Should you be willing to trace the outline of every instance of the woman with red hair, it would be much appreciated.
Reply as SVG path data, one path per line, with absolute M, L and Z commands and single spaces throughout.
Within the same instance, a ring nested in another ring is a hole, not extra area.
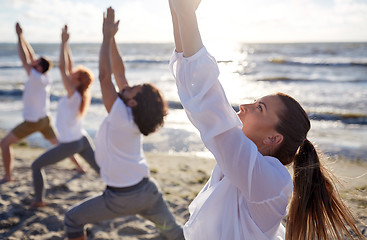
M 82 126 L 82 121 L 86 113 L 91 101 L 90 86 L 94 78 L 92 72 L 87 68 L 83 66 L 79 66 L 73 69 L 72 64 L 70 48 L 68 44 L 69 35 L 66 24 L 62 31 L 62 40 L 61 44 L 59 68 L 61 73 L 63 84 L 66 90 L 67 95 L 60 99 L 58 106 L 56 125 L 59 136 L 59 144 L 42 155 L 33 162 L 32 166 L 35 194 L 35 200 L 32 205 L 35 207 L 41 207 L 47 205 L 43 202 L 44 192 L 44 184 L 42 168 L 48 165 L 56 163 L 76 153 L 82 156 L 95 171 L 99 174 L 99 168 L 95 161 L 94 152 L 89 136 Z

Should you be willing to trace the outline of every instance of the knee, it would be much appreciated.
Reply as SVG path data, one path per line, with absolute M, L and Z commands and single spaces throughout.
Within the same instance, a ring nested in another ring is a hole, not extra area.
M 64 219 L 64 223 L 65 229 L 68 235 L 69 235 L 70 232 L 77 233 L 80 235 L 83 235 L 84 229 L 84 224 L 79 221 L 77 216 L 75 216 L 74 212 L 74 208 L 71 209 L 65 213 Z
M 72 223 L 72 219 L 70 215 L 71 215 L 70 212 L 70 210 L 66 212 L 64 218 L 64 225 L 67 227 L 73 225 Z
M 41 168 L 37 162 L 38 159 L 36 160 L 32 163 L 31 168 L 33 172 L 38 171 L 40 171 Z
M 82 225 L 78 223 L 77 215 L 76 217 L 74 213 L 75 211 L 74 207 L 70 209 L 65 213 L 64 220 L 64 225 L 68 228 L 79 227 Z
M 84 231 L 83 227 L 76 229 L 73 223 L 67 213 L 65 214 L 64 223 L 66 235 L 68 240 L 83 240 L 87 239 L 85 234 Z
M 0 145 L 2 150 L 8 148 L 9 148 L 10 145 L 6 139 L 7 138 L 5 138 L 1 140 Z

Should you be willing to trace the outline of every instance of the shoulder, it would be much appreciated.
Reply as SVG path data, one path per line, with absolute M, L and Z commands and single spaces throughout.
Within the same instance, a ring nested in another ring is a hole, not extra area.
M 277 185 L 281 188 L 282 188 L 292 183 L 292 178 L 286 166 L 283 165 L 277 158 L 270 156 L 263 156 L 261 160 L 257 163 L 259 164 L 261 169 L 265 172 L 267 176 L 263 178 L 266 179 L 269 183 Z M 264 171 L 264 169 L 268 170 Z M 259 154 L 262 156 L 260 153 Z
M 43 74 L 37 71 L 35 68 L 31 67 L 29 75 L 30 77 L 41 78 Z
M 131 112 L 131 110 L 129 113 L 129 109 L 132 110 L 127 106 L 126 106 L 124 102 L 119 98 L 116 98 L 116 99 L 113 104 L 109 113 L 109 117 L 111 120 L 111 118 L 115 119 L 116 118 L 121 120 L 123 119 L 127 119 L 129 116 Z

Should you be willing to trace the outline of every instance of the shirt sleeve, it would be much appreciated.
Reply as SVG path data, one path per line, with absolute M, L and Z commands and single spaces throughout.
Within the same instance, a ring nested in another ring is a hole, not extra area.
M 279 176 L 276 172 L 270 171 L 268 162 L 273 157 L 264 157 L 257 151 L 257 147 L 251 140 L 246 137 L 242 131 L 242 124 L 227 99 L 223 89 L 218 79 L 219 71 L 216 60 L 203 47 L 194 55 L 188 58 L 183 57 L 181 53 L 173 53 L 170 64 L 170 69 L 176 80 L 179 96 L 189 119 L 198 130 L 205 145 L 213 154 L 219 166 L 223 173 L 243 194 L 250 201 L 261 201 L 276 196 L 284 186 L 274 187 L 274 182 Z

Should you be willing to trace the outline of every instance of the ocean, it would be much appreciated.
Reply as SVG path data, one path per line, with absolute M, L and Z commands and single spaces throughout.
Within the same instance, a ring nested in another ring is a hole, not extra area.
M 295 43 L 273 44 L 252 44 L 245 43 L 236 45 L 214 44 L 206 46 L 218 62 L 221 73 L 220 80 L 233 107 L 237 110 L 239 104 L 250 102 L 265 95 L 277 92 L 283 92 L 289 94 L 298 100 L 308 113 L 312 124 L 308 137 L 327 156 L 341 156 L 349 159 L 367 161 L 367 43 Z M 131 85 L 149 82 L 161 89 L 169 105 L 169 113 L 164 127 L 158 132 L 144 138 L 144 150 L 152 152 L 162 151 L 174 154 L 195 154 L 201 156 L 211 156 L 202 143 L 197 131 L 188 120 L 180 104 L 174 80 L 168 69 L 169 58 L 173 50 L 173 43 L 152 44 L 134 43 L 118 44 L 125 62 L 127 79 Z M 0 43 L 0 128 L 9 130 L 22 121 L 22 92 L 26 74 L 18 57 L 16 43 Z M 101 98 L 98 77 L 98 61 L 100 44 L 92 43 L 78 43 L 71 46 L 75 66 L 79 64 L 87 66 L 94 72 L 96 79 L 92 85 L 92 103 L 84 122 L 84 126 L 90 135 L 94 136 L 106 114 Z M 53 80 L 51 92 L 51 118 L 55 122 L 57 102 L 65 93 L 58 68 L 59 44 L 32 44 L 36 53 L 50 58 L 55 66 L 48 72 Z M 37 133 L 27 138 L 30 145 L 49 147 L 48 143 Z

